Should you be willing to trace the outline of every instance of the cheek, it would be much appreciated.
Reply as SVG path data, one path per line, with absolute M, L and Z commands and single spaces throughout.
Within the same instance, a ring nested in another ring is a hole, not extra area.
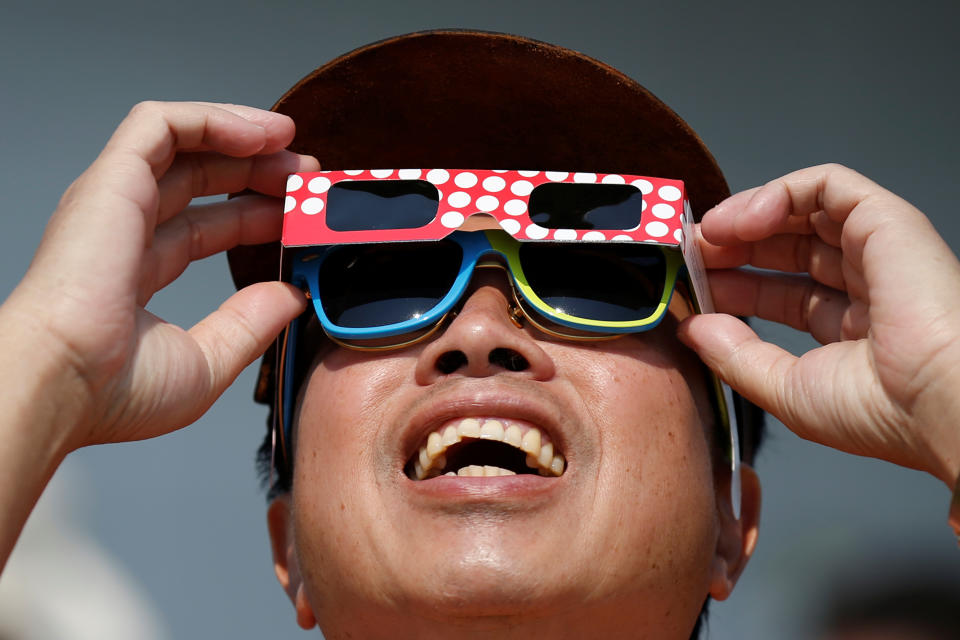
M 583 406 L 598 427 L 597 494 L 594 499 L 594 520 L 589 536 L 597 542 L 598 561 L 607 564 L 607 571 L 626 580 L 644 580 L 643 588 L 651 592 L 672 593 L 680 586 L 704 594 L 709 577 L 703 568 L 709 567 L 717 537 L 716 508 L 709 441 L 697 395 L 703 391 L 693 371 L 684 374 L 656 353 L 639 358 L 628 352 L 606 354 L 607 358 L 585 358 L 576 364 L 582 377 Z
M 351 575 L 362 573 L 365 565 L 375 566 L 378 561 L 367 553 L 373 546 L 367 542 L 374 534 L 367 525 L 380 521 L 383 511 L 376 491 L 375 464 L 384 458 L 377 450 L 383 420 L 377 417 L 389 412 L 389 405 L 380 401 L 389 397 L 400 380 L 389 359 L 346 363 L 329 357 L 313 370 L 305 383 L 297 417 L 293 495 L 294 534 L 305 580 L 313 591 L 325 592 L 339 584 L 334 591 L 341 590 Z

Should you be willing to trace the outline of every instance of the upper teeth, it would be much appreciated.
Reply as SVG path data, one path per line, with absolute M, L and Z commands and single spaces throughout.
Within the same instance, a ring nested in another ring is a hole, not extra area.
M 493 419 L 464 418 L 456 422 L 450 423 L 438 430 L 430 433 L 414 461 L 415 479 L 419 480 L 438 475 L 446 464 L 445 453 L 449 447 L 466 438 L 496 440 L 515 447 L 527 453 L 526 464 L 542 475 L 560 476 L 564 472 L 565 460 L 562 455 L 554 452 L 553 444 L 536 427 Z M 457 476 L 485 476 L 514 475 L 513 471 L 493 466 L 468 465 L 456 471 Z M 454 475 L 452 470 L 445 475 Z

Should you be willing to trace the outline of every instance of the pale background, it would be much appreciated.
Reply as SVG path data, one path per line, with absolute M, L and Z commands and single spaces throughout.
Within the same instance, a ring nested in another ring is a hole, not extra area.
M 956 203 L 958 164 L 958 2 L 806 2 L 793 4 L 716 2 L 447 2 L 156 2 L 4 3 L 0 19 L 0 297 L 14 288 L 63 189 L 83 170 L 130 107 L 142 99 L 229 101 L 267 107 L 300 77 L 334 56 L 379 38 L 432 27 L 469 27 L 518 33 L 583 51 L 634 76 L 688 120 L 711 148 L 736 191 L 806 165 L 835 160 L 855 167 L 925 209 L 955 249 L 960 245 Z M 264 410 L 250 401 L 254 373 L 250 370 L 195 427 L 155 441 L 81 451 L 69 458 L 56 479 L 52 516 L 57 534 L 87 540 L 93 555 L 112 557 L 115 565 L 101 581 L 49 534 L 50 554 L 64 554 L 63 560 L 22 568 L 33 542 L 23 541 L 1 586 L 29 600 L 24 575 L 34 575 L 40 594 L 65 601 L 74 582 L 120 617 L 121 601 L 109 595 L 118 582 L 134 581 L 127 593 L 157 618 L 139 638 L 301 638 L 290 605 L 272 577 L 262 499 L 253 470 L 253 453 L 263 433 Z M 855 459 L 802 442 L 774 423 L 759 465 L 765 491 L 761 541 L 756 556 L 730 601 L 713 607 L 710 638 L 803 638 L 830 589 L 843 578 L 882 584 L 890 567 L 924 568 L 960 576 L 960 555 L 945 523 L 949 492 L 931 477 L 869 460 Z M 198 264 L 152 303 L 152 310 L 171 321 L 190 324 L 214 308 L 232 290 L 224 259 L 221 255 Z M 761 332 L 797 350 L 808 344 L 798 334 L 763 324 Z M 9 623 L 29 606 L 7 606 L 0 614 Z

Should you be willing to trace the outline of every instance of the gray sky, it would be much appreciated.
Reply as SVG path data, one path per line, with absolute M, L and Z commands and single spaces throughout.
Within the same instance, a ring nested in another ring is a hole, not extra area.
M 177 2 L 30 3 L 5 7 L 0 25 L 0 189 L 4 203 L 0 228 L 0 295 L 14 288 L 61 193 L 93 158 L 129 107 L 143 99 L 228 101 L 266 107 L 311 69 L 343 52 L 384 37 L 432 27 L 467 27 L 513 32 L 577 49 L 619 68 L 650 88 L 694 127 L 714 153 L 734 190 L 750 187 L 802 166 L 830 161 L 848 163 L 925 210 L 956 251 L 960 241 L 955 199 L 958 170 L 958 5 L 952 2 L 774 3 L 559 1 L 551 3 L 488 2 Z M 78 518 L 154 601 L 173 637 L 299 638 L 292 609 L 271 574 L 262 497 L 255 482 L 252 459 L 263 430 L 264 411 L 250 401 L 254 378 L 249 370 L 206 417 L 191 429 L 154 441 L 81 451 L 68 459 L 63 473 L 86 490 Z M 869 460 L 855 459 L 804 443 L 775 423 L 758 467 L 765 485 L 760 547 L 730 602 L 714 606 L 710 638 L 789 638 L 816 610 L 826 588 L 838 574 L 869 576 L 890 564 L 931 565 L 960 576 L 960 558 L 945 522 L 949 491 L 930 477 Z M 183 279 L 156 297 L 150 309 L 172 322 L 192 323 L 217 306 L 232 289 L 223 256 L 192 266 Z M 796 350 L 809 344 L 795 332 L 762 325 L 761 332 Z

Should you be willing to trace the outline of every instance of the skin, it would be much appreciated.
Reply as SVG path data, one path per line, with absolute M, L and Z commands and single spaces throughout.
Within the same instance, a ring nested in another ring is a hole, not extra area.
M 960 473 L 960 395 L 960 263 L 923 213 L 902 199 L 845 166 L 825 165 L 797 171 L 760 187 L 734 195 L 706 214 L 700 227 L 705 261 L 711 269 L 727 269 L 747 265 L 776 270 L 774 275 L 717 270 L 710 280 L 719 311 L 773 320 L 809 333 L 824 345 L 797 357 L 761 339 L 742 322 L 723 314 L 690 318 L 681 328 L 679 337 L 738 391 L 771 413 L 801 437 L 858 455 L 874 457 L 930 473 L 953 489 Z
M 519 619 L 529 633 L 617 633 L 661 627 L 660 637 L 684 637 L 705 594 L 728 595 L 752 545 L 753 515 L 736 524 L 727 517 L 722 478 L 713 477 L 690 374 L 665 340 L 606 345 L 603 358 L 581 346 L 539 341 L 523 331 L 504 331 L 501 283 L 478 288 L 445 334 L 425 347 L 372 360 L 337 352 L 314 371 L 303 403 L 297 489 L 268 510 L 278 577 L 291 596 L 301 625 L 330 624 L 332 637 L 408 629 L 430 635 L 441 615 L 457 622 L 463 636 L 502 634 Z M 63 457 L 82 446 L 155 437 L 194 422 L 305 305 L 302 294 L 281 283 L 260 283 L 230 296 L 219 309 L 189 330 L 167 324 L 144 309 L 153 294 L 178 276 L 191 261 L 240 244 L 276 240 L 284 174 L 318 169 L 317 160 L 282 151 L 294 136 L 293 122 L 282 116 L 235 105 L 145 103 L 133 109 L 92 166 L 66 191 L 25 278 L 0 308 L 0 443 L 0 565 L 4 564 L 30 511 Z M 729 315 L 696 316 L 682 321 L 676 335 L 726 380 L 802 436 L 836 448 L 927 471 L 952 488 L 960 470 L 960 264 L 920 211 L 859 174 L 828 164 L 800 171 L 734 196 L 708 213 L 699 229 L 716 305 L 720 311 L 764 317 L 808 331 L 826 344 L 797 358 L 764 341 Z M 417 420 L 416 403 L 443 399 L 443 388 L 468 396 L 487 384 L 534 403 L 545 397 L 557 404 L 538 418 L 560 434 L 571 468 L 538 508 L 536 496 L 507 491 L 456 499 L 448 511 L 402 487 L 394 432 Z M 530 355 L 531 368 L 524 376 L 490 372 L 482 356 L 441 381 L 435 372 L 437 350 L 459 334 L 464 352 L 479 353 L 469 341 L 496 336 Z M 264 193 L 205 206 L 189 207 L 190 198 L 248 188 Z M 743 263 L 799 274 L 795 279 L 726 271 Z M 631 487 L 641 509 L 613 508 L 619 487 Z M 613 407 L 599 390 L 628 387 L 633 390 Z M 669 389 L 669 403 L 652 404 L 644 389 Z M 518 551 L 538 535 L 550 542 L 527 556 Z M 745 506 L 758 494 L 754 480 L 746 481 Z M 357 548 L 356 540 L 384 541 L 381 548 Z M 527 619 L 510 607 L 527 597 Z M 425 554 L 424 539 L 437 538 L 436 554 Z M 324 422 L 325 411 L 353 419 Z M 703 508 L 698 519 L 677 503 Z M 407 552 L 424 562 L 404 568 Z M 355 453 L 334 459 L 330 451 Z
M 276 500 L 269 511 L 278 576 L 297 606 L 300 623 L 308 627 L 317 619 L 326 637 L 397 637 L 448 637 L 453 627 L 464 637 L 574 637 L 687 638 L 707 594 L 724 599 L 754 547 L 759 488 L 749 469 L 745 517 L 738 523 L 732 517 L 724 471 L 712 472 L 712 416 L 698 363 L 673 337 L 676 323 L 672 318 L 654 332 L 592 345 L 548 339 L 540 333 L 515 327 L 509 320 L 505 277 L 478 273 L 461 311 L 440 337 L 423 346 L 376 357 L 339 348 L 326 355 L 314 369 L 301 396 L 293 495 Z M 437 411 L 446 419 L 475 416 L 527 419 L 549 433 L 569 460 L 564 477 L 525 488 L 522 475 L 512 478 L 445 478 L 413 483 L 401 471 L 410 454 L 402 442 L 411 428 L 418 433 Z M 530 363 L 524 371 L 509 371 L 490 362 L 489 354 L 497 348 L 514 350 Z M 461 351 L 468 361 L 447 375 L 436 364 L 450 351 Z

